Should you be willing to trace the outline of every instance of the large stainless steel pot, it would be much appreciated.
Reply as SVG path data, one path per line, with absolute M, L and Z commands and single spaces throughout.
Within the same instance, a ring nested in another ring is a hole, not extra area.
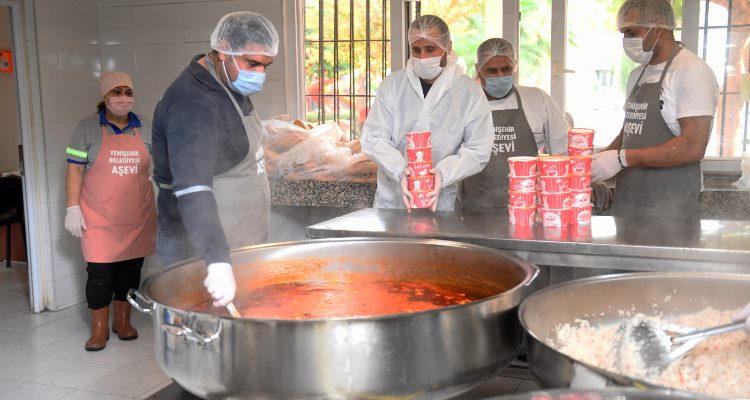
M 310 282 L 315 280 L 315 271 L 376 272 L 402 279 L 415 279 L 447 286 L 462 291 L 490 296 L 476 302 L 422 312 L 375 317 L 308 320 L 237 319 L 188 311 L 191 306 L 209 299 L 202 282 L 205 276 L 205 263 L 193 261 L 175 266 L 145 281 L 140 292 L 132 291 L 128 298 L 134 306 L 153 315 L 156 357 L 162 369 L 188 391 L 205 398 L 291 398 L 361 399 L 384 398 L 436 399 L 451 397 L 474 387 L 508 364 L 520 348 L 523 332 L 518 321 L 517 308 L 538 269 L 522 260 L 492 249 L 461 243 L 427 240 L 383 239 L 334 239 L 264 245 L 238 249 L 231 254 L 239 288 L 245 281 L 260 277 L 298 273 L 300 269 L 308 269 Z
M 700 311 L 711 305 L 718 310 L 739 309 L 747 303 L 750 290 L 750 275 L 717 273 L 641 273 L 610 275 L 576 280 L 549 287 L 535 293 L 527 298 L 519 309 L 520 320 L 528 335 L 528 359 L 531 370 L 538 383 L 544 388 L 557 388 L 572 387 L 576 388 L 597 387 L 611 385 L 645 387 L 659 389 L 666 388 L 644 382 L 634 378 L 598 368 L 567 356 L 560 352 L 556 343 L 549 341 L 555 338 L 556 327 L 561 324 L 572 323 L 576 318 L 587 319 L 593 324 L 607 324 L 616 323 L 623 318 L 618 314 L 618 310 L 628 310 L 654 316 L 658 314 L 667 319 Z

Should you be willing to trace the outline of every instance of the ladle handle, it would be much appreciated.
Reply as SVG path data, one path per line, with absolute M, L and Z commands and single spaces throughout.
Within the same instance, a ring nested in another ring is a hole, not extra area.
M 680 344 L 696 338 L 704 338 L 735 331 L 739 330 L 743 328 L 745 324 L 745 320 L 742 320 L 719 326 L 702 330 L 697 331 L 687 334 L 676 336 L 672 339 L 672 344 Z
M 242 317 L 240 313 L 236 307 L 234 306 L 233 302 L 230 302 L 226 307 L 226 308 L 230 315 L 234 318 L 242 318 Z

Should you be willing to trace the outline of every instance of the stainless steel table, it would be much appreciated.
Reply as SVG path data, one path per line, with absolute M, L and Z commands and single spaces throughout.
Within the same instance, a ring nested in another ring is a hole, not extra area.
M 308 238 L 381 236 L 412 238 L 432 238 L 467 242 L 510 251 L 534 264 L 573 267 L 602 268 L 642 271 L 713 271 L 750 273 L 750 221 L 706 220 L 691 219 L 683 220 L 627 220 L 602 216 L 594 216 L 590 226 L 571 227 L 567 229 L 547 229 L 538 224 L 529 229 L 519 229 L 509 223 L 507 213 L 502 211 L 479 213 L 432 213 L 427 210 L 415 210 L 411 213 L 402 210 L 364 209 L 306 228 Z

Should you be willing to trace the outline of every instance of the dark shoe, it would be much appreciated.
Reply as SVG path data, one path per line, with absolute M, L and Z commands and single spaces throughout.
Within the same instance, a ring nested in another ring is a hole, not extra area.
M 109 306 L 107 306 L 97 310 L 92 310 L 92 314 L 91 337 L 85 342 L 85 351 L 100 351 L 106 347 L 106 343 L 109 337 L 108 327 L 109 323 Z
M 131 305 L 126 301 L 121 301 L 115 300 L 114 303 L 115 314 L 112 329 L 113 333 L 117 334 L 119 339 L 124 341 L 133 340 L 138 338 L 138 332 L 130 323 Z

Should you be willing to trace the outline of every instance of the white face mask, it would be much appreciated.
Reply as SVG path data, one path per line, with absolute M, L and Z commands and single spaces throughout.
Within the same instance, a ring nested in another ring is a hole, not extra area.
M 445 68 L 439 65 L 443 56 L 439 56 L 437 57 L 433 57 L 422 59 L 416 58 L 412 58 L 413 66 L 414 64 L 415 73 L 421 78 L 425 80 L 430 80 L 434 79 L 439 76 L 442 71 Z
M 644 64 L 649 62 L 653 56 L 653 51 L 658 41 L 659 37 L 658 36 L 650 51 L 645 51 L 643 48 L 643 43 L 644 39 L 653 28 L 653 25 L 643 37 L 623 38 L 623 49 L 627 56 L 634 62 L 640 64 Z

